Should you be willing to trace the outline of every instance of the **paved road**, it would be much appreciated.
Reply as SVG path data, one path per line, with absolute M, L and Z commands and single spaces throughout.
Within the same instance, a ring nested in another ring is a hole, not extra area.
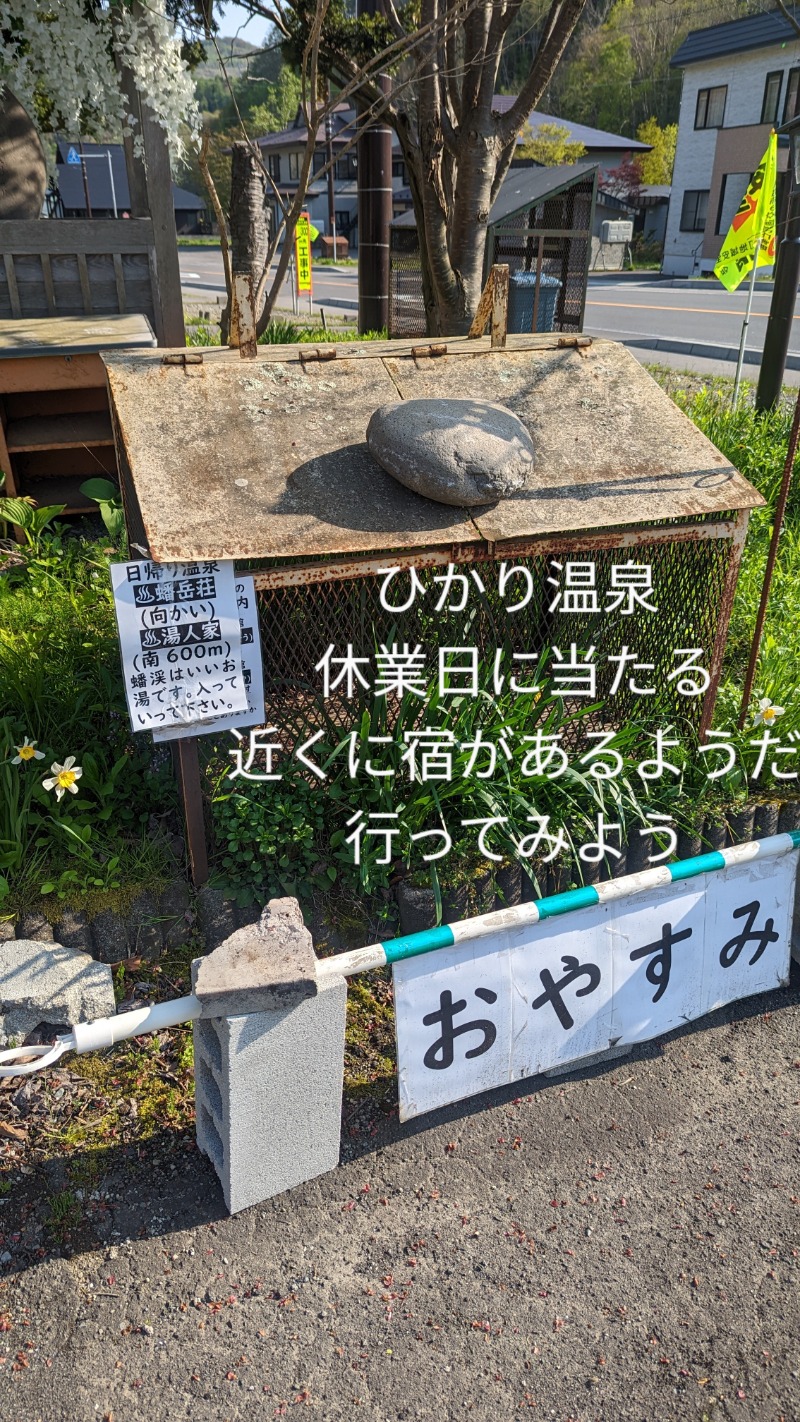
M 649 279 L 625 277 L 590 280 L 585 323 L 586 332 L 632 343 L 648 340 L 694 342 L 737 351 L 746 301 L 744 289 L 731 295 L 710 282 L 708 290 L 683 290 L 661 285 Z M 184 294 L 194 300 L 206 293 L 215 297 L 224 293 L 221 257 L 217 250 L 183 249 L 180 254 Z M 355 311 L 357 304 L 357 268 L 317 268 L 315 274 L 314 308 L 327 307 L 333 312 Z M 767 292 L 757 292 L 754 297 L 748 348 L 754 356 L 762 348 L 770 298 Z M 282 291 L 281 307 L 291 308 L 291 286 L 287 280 Z M 789 352 L 800 360 L 800 323 Z M 690 363 L 694 369 L 700 358 L 693 356 Z M 720 369 L 729 374 L 726 363 Z M 748 362 L 752 375 L 753 361 Z
M 63 1250 L 49 1233 L 68 1164 L 55 1158 L 40 1174 L 13 1177 L 1 1209 L 0 1416 L 14 1422 L 243 1422 L 310 1415 L 326 1422 L 504 1422 L 523 1417 L 569 1422 L 795 1422 L 800 1415 L 800 1195 L 800 974 L 793 987 L 738 1005 L 602 1068 L 553 1081 L 537 1078 L 402 1127 L 376 1103 L 347 1101 L 343 1121 L 344 1162 L 338 1170 L 229 1220 L 209 1165 L 194 1151 L 190 1135 L 165 1131 L 140 1152 L 103 1148 L 94 1158 L 100 1169 L 80 1230 Z
M 634 276 L 590 278 L 584 327 L 592 336 L 606 336 L 630 346 L 642 361 L 657 360 L 710 375 L 732 375 L 746 303 L 746 292 L 727 293 L 711 282 L 704 290 L 684 290 Z M 215 249 L 181 249 L 180 258 L 185 299 L 197 303 L 206 300 L 215 305 L 225 294 L 220 253 Z M 316 267 L 314 275 L 314 315 L 323 307 L 333 316 L 353 317 L 358 307 L 358 267 Z M 770 303 L 769 292 L 757 292 L 754 297 L 744 375 L 755 379 Z M 790 364 L 800 365 L 800 324 L 790 343 Z M 279 303 L 282 314 L 291 311 L 291 281 L 285 280 Z M 787 384 L 798 384 L 796 369 L 786 372 Z M 306 302 L 300 314 L 307 315 Z M 691 350 L 693 343 L 703 350 Z M 800 323 L 800 313 L 793 320 Z
M 179 252 L 184 297 L 196 302 L 206 296 L 224 296 L 225 290 L 221 253 L 216 249 L 182 248 Z M 357 310 L 357 267 L 333 269 L 317 266 L 314 270 L 314 312 L 318 313 L 319 307 L 333 307 L 340 312 Z M 283 285 L 279 306 L 290 310 L 292 306 L 292 291 L 291 280 L 288 276 Z M 307 300 L 303 298 L 302 315 L 307 313 Z M 344 304 L 337 308 L 337 302 Z
M 743 290 L 730 294 L 714 285 L 708 290 L 682 290 L 649 283 L 636 284 L 623 278 L 617 283 L 590 283 L 587 299 L 585 329 L 588 333 L 610 337 L 622 341 L 656 337 L 738 348 L 747 295 Z M 755 292 L 751 316 L 749 346 L 754 352 L 762 349 L 771 296 L 765 292 Z M 796 325 L 790 348 L 792 354 L 800 355 L 800 325 Z

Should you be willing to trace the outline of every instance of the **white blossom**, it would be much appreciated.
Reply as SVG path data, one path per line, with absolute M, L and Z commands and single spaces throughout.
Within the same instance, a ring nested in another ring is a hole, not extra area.
M 35 98 L 48 100 L 52 107 L 47 127 L 74 139 L 116 127 L 136 138 L 137 118 L 130 111 L 121 87 L 117 61 L 130 66 L 139 92 L 167 136 L 173 166 L 179 165 L 185 153 L 185 134 L 197 132 L 199 119 L 193 80 L 181 54 L 180 37 L 165 13 L 164 0 L 148 0 L 147 9 L 134 15 L 126 6 L 110 6 L 98 0 L 89 16 L 83 0 L 0 0 L 0 67 L 0 76 L 36 121 Z

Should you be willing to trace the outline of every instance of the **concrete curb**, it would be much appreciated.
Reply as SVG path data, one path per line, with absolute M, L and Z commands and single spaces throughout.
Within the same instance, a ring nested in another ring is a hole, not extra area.
M 737 362 L 738 348 L 708 343 L 687 341 L 674 338 L 639 337 L 626 339 L 621 343 L 627 346 L 679 354 L 714 360 Z M 745 365 L 751 364 L 760 365 L 763 351 L 754 349 L 746 349 L 744 357 Z M 786 369 L 800 370 L 800 354 L 789 353 L 786 362 Z
M 659 278 L 651 284 L 661 288 L 669 288 L 685 290 L 724 291 L 723 285 L 710 278 Z M 756 280 L 755 292 L 765 292 L 771 294 L 775 283 L 771 280 Z M 738 289 L 742 291 L 746 290 L 746 282 Z

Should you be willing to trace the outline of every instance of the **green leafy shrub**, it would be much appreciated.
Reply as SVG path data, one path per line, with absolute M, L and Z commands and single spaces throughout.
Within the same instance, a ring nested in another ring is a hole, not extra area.
M 155 847 L 147 851 L 151 818 L 176 806 L 176 794 L 167 756 L 155 756 L 149 738 L 133 737 L 128 720 L 109 572 L 109 553 L 101 546 L 43 523 L 21 564 L 0 579 L 0 763 L 0 865 L 13 893 L 28 892 L 27 886 L 50 885 L 49 892 L 116 887 L 130 870 L 152 872 L 160 857 Z M 70 755 L 81 769 L 76 794 L 67 793 L 60 799 L 43 785 L 54 764 L 63 766 Z M 13 763 L 24 740 L 33 741 L 43 758 Z

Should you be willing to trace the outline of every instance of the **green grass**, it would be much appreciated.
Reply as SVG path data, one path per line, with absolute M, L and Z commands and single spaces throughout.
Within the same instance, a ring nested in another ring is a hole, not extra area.
M 347 342 L 380 341 L 388 339 L 386 329 L 359 334 L 354 326 L 331 325 L 324 328 L 321 324 L 305 324 L 298 320 L 277 317 L 271 321 L 259 339 L 259 345 L 308 343 L 325 345 Z M 188 346 L 220 346 L 220 327 L 215 323 L 197 320 L 186 322 L 186 337 Z
M 773 523 L 773 514 L 780 486 L 792 418 L 791 404 L 785 400 L 772 413 L 760 414 L 755 410 L 750 389 L 735 411 L 731 408 L 731 382 L 718 382 L 690 393 L 677 389 L 672 398 L 767 500 L 766 507 L 752 511 L 730 626 L 716 719 L 718 726 L 728 724 L 738 716 L 742 685 L 748 661 Z M 797 670 L 800 663 L 800 488 L 795 471 L 776 563 L 754 689 L 754 698 L 766 696 L 786 708 L 780 727 L 781 735 L 800 728 L 800 702 L 797 695 Z
M 148 886 L 166 870 L 165 860 L 153 819 L 176 807 L 177 797 L 166 755 L 156 764 L 150 738 L 133 737 L 128 719 L 109 573 L 113 548 L 57 527 L 42 534 L 24 553 L 23 564 L 0 579 L 0 851 L 0 892 L 17 911 L 37 906 L 42 889 L 55 912 L 64 901 L 83 908 L 87 900 L 123 892 L 127 885 Z M 83 768 L 76 795 L 65 795 L 60 803 L 41 783 L 55 761 L 62 765 L 69 755 Z M 36 742 L 44 758 L 14 765 L 13 759 L 25 736 Z

